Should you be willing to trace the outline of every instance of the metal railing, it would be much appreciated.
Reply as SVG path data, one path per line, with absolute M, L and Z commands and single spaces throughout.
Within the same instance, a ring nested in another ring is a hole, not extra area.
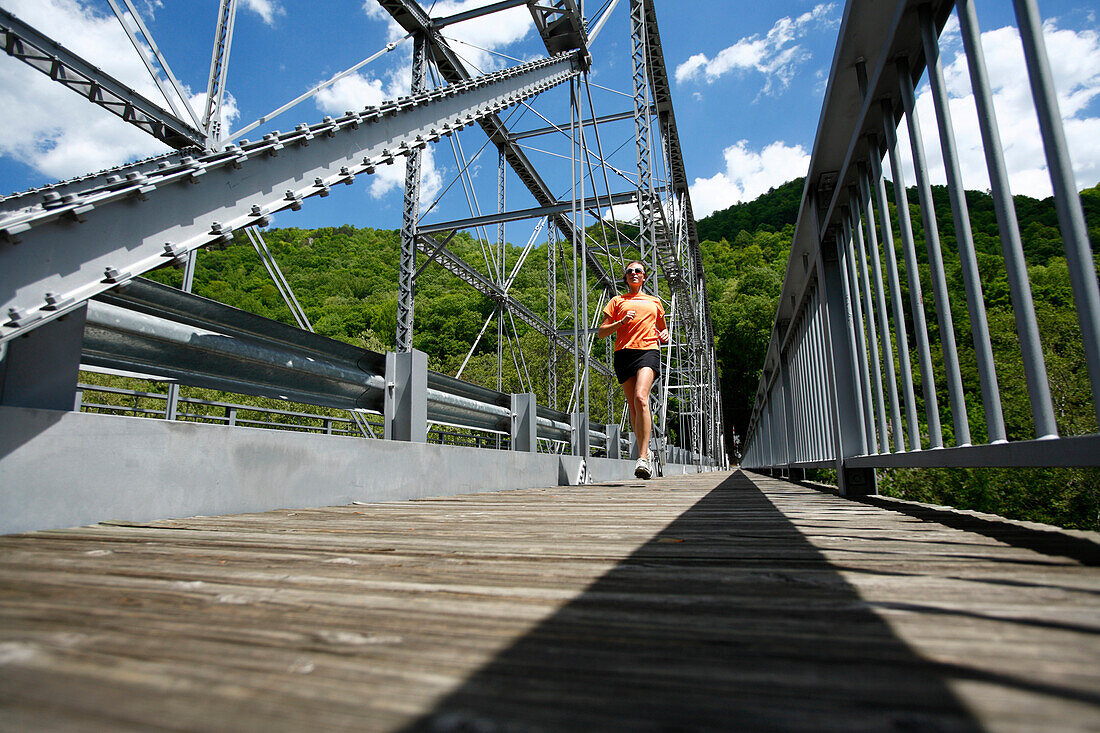
M 371 437 L 363 432 L 354 419 L 318 413 L 278 409 L 259 406 L 181 396 L 178 400 L 176 419 L 180 421 L 303 432 L 361 438 Z M 85 383 L 78 383 L 75 409 L 86 412 L 158 419 L 167 419 L 168 394 Z M 428 442 L 440 444 L 487 448 L 510 449 L 510 436 L 445 430 L 437 426 L 427 430 Z M 93 400 L 104 398 L 88 397 L 89 393 L 127 398 L 130 404 L 118 404 Z M 376 419 L 366 421 L 377 435 L 382 429 L 381 421 Z M 546 441 L 546 447 L 550 448 L 561 441 Z M 144 401 L 162 407 L 143 406 Z
M 396 394 L 395 355 L 378 354 L 146 280 L 136 279 L 125 287 L 89 302 L 81 362 L 90 367 L 175 381 L 185 385 L 383 416 L 383 435 L 386 421 L 403 419 L 400 413 L 408 411 Z M 516 436 L 518 414 L 513 396 L 424 368 L 421 383 L 410 400 L 422 400 L 424 424 L 444 425 L 503 436 L 510 445 Z M 585 442 L 577 437 L 586 420 L 536 403 L 530 397 L 535 437 L 528 449 L 535 450 L 537 442 L 566 445 L 576 455 L 584 442 L 610 455 L 617 426 L 589 426 Z M 629 442 L 619 436 L 619 456 L 629 451 Z M 208 403 L 226 409 L 246 409 L 230 403 Z M 297 415 L 288 411 L 266 410 L 270 415 Z
M 886 2 L 851 0 L 846 7 L 777 313 L 745 443 L 743 466 L 763 469 L 835 468 L 843 494 L 875 492 L 875 468 L 946 466 L 1100 466 L 1100 435 L 1059 436 L 1022 242 L 1013 203 L 972 0 Z M 1006 272 L 1033 429 L 1029 437 L 1006 431 L 997 367 L 940 56 L 939 35 L 954 9 L 957 14 L 978 116 L 1002 251 L 998 265 Z M 1013 0 L 1050 176 L 1096 417 L 1100 417 L 1100 300 L 1095 265 L 1073 176 L 1035 0 Z M 962 306 L 951 301 L 914 89 L 925 74 L 931 89 L 948 188 L 958 259 L 978 383 L 963 384 L 954 320 Z M 897 128 L 905 120 L 924 236 L 935 323 L 930 330 L 904 172 L 901 166 Z M 884 158 L 888 160 L 896 210 L 888 200 Z M 947 401 L 941 399 L 936 385 L 945 385 Z M 910 298 L 903 300 L 902 275 Z

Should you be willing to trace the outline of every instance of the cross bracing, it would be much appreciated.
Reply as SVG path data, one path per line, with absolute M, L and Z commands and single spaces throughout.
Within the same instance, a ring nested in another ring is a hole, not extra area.
M 205 109 L 197 146 L 0 199 L 0 342 L 10 343 L 71 313 L 88 319 L 90 333 L 112 320 L 128 323 L 131 352 L 157 352 L 153 342 L 135 336 L 142 324 L 185 340 L 200 333 L 169 324 L 155 306 L 127 316 L 137 301 L 83 304 L 165 264 L 192 261 L 198 249 L 227 244 L 236 232 L 268 225 L 273 216 L 296 210 L 387 165 L 405 164 L 405 211 L 399 281 L 398 353 L 414 348 L 416 281 L 427 268 L 442 268 L 494 304 L 482 332 L 496 320 L 497 391 L 463 394 L 455 382 L 443 386 L 463 399 L 485 402 L 494 418 L 476 418 L 477 408 L 467 403 L 451 423 L 508 433 L 501 378 L 506 359 L 525 390 L 538 391 L 539 440 L 572 442 L 571 452 L 609 446 L 609 434 L 591 423 L 590 390 L 606 388 L 608 422 L 625 423 L 625 413 L 613 401 L 609 349 L 593 336 L 603 306 L 618 288 L 617 274 L 628 258 L 639 255 L 651 263 L 653 288 L 665 304 L 675 339 L 663 354 L 666 376 L 655 389 L 655 448 L 660 455 L 673 435 L 698 459 L 721 456 L 717 378 L 701 263 L 652 2 L 631 2 L 637 24 L 619 14 L 619 30 L 628 27 L 640 51 L 635 86 L 642 102 L 629 111 L 594 105 L 592 87 L 630 99 L 632 95 L 588 82 L 593 37 L 617 26 L 608 20 L 619 2 L 606 3 L 591 24 L 582 18 L 576 2 L 497 2 L 467 13 L 435 18 L 412 0 L 380 0 L 414 47 L 411 93 L 380 105 L 297 125 L 291 132 L 268 131 L 256 142 L 227 136 L 218 122 L 219 95 L 225 93 L 236 2 L 222 0 Z M 447 35 L 460 23 L 526 4 L 549 56 L 486 73 L 463 56 L 463 43 Z M 432 223 L 436 203 L 419 200 L 420 154 L 434 144 L 453 152 L 459 173 L 442 191 L 466 196 L 470 216 Z M 547 249 L 547 313 L 542 315 L 511 291 L 534 246 Z M 281 394 L 296 377 L 282 375 L 261 390 L 232 375 L 232 348 L 213 359 L 225 373 L 214 381 L 246 394 Z M 546 398 L 531 376 L 541 368 L 520 348 L 527 334 L 540 334 L 549 348 Z M 501 165 L 495 193 L 480 192 L 472 169 L 487 148 Z M 301 326 L 309 322 L 268 250 L 264 264 Z M 183 383 L 204 384 L 197 361 L 188 369 L 155 369 L 156 359 L 132 370 L 172 374 Z M 465 260 L 449 244 L 459 231 L 471 232 L 484 262 Z M 642 128 L 649 136 L 646 168 L 625 160 Z M 100 347 L 91 362 L 123 368 L 131 357 Z M 538 224 L 526 247 L 513 249 L 505 233 L 531 224 Z M 470 157 L 462 141 L 479 128 L 486 142 Z M 542 161 L 555 159 L 573 166 L 568 181 Z M 278 361 L 278 347 L 260 341 L 264 359 Z M 261 125 L 308 96 L 308 92 L 249 127 Z M 179 292 L 179 302 L 202 311 L 201 299 Z M 378 410 L 375 400 L 367 408 L 340 399 L 340 408 Z M 624 206 L 637 206 L 640 220 L 618 212 Z M 352 70 L 397 46 L 395 40 Z M 567 413 L 557 413 L 560 384 Z M 566 375 L 568 354 L 573 356 L 573 379 Z M 319 389 L 312 401 L 332 405 Z M 541 226 L 548 229 L 545 246 L 537 236 Z M 568 429 L 571 412 L 584 415 Z M 478 346 L 475 341 L 459 375 Z M 603 380 L 590 386 L 589 373 Z

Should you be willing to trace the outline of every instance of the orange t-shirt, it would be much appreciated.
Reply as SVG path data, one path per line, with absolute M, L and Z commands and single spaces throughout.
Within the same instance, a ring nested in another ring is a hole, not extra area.
M 604 314 L 612 320 L 620 320 L 628 310 L 635 310 L 635 316 L 633 320 L 621 325 L 616 333 L 615 340 L 615 351 L 628 348 L 633 349 L 650 350 L 659 349 L 658 322 L 663 324 L 665 311 L 659 298 L 643 293 L 635 295 L 619 295 L 612 298 L 603 310 Z

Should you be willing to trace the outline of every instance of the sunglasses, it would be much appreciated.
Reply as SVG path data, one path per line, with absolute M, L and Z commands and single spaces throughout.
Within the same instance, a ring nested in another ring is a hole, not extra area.
M 645 275 L 645 270 L 641 268 L 627 268 L 624 272 L 628 275 L 637 273 L 637 274 Z

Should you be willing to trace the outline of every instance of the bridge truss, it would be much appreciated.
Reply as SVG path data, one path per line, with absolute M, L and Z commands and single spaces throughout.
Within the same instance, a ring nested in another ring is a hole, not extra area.
M 378 0 L 407 35 L 343 74 L 347 74 L 409 39 L 412 46 L 409 95 L 279 132 L 260 127 L 309 95 L 304 95 L 240 131 L 227 132 L 222 117 L 237 0 L 221 0 L 204 110 L 194 111 L 130 0 L 108 0 L 116 15 L 136 18 L 136 29 L 123 23 L 159 86 L 168 107 L 141 95 L 7 11 L 0 10 L 0 33 L 6 52 L 175 149 L 166 154 L 0 199 L 0 405 L 71 411 L 80 366 L 171 379 L 167 416 L 171 417 L 179 384 L 349 409 L 364 436 L 375 433 L 369 415 L 381 415 L 384 436 L 422 442 L 427 421 L 498 433 L 518 449 L 621 456 L 627 416 L 610 382 L 609 354 L 592 336 L 628 258 L 649 262 L 654 290 L 666 303 L 673 340 L 663 353 L 665 375 L 656 390 L 654 452 L 662 462 L 708 466 L 723 463 L 724 450 L 713 336 L 700 255 L 653 0 L 611 1 L 589 22 L 574 0 L 506 0 L 448 17 L 432 17 L 416 0 Z M 388 165 L 405 164 L 395 351 L 385 356 L 316 335 L 261 236 L 273 215 L 297 210 Z M 491 301 L 497 336 L 497 389 L 427 370 L 425 356 L 416 351 L 416 282 L 426 267 L 443 269 Z M 296 318 L 297 328 L 243 313 L 189 293 L 197 252 L 230 243 L 243 230 L 260 255 Z M 547 52 L 543 57 L 488 72 L 470 66 L 446 28 L 521 6 L 527 6 Z M 630 101 L 627 108 L 597 115 L 589 72 L 598 61 L 597 37 L 626 30 L 632 50 L 631 88 L 614 97 Z M 470 217 L 436 222 L 421 201 L 422 157 L 429 146 L 454 153 L 458 176 L 445 188 L 465 191 Z M 510 291 L 530 251 L 542 245 L 548 250 L 545 311 L 520 301 Z M 496 151 L 495 211 L 483 213 L 469 168 Z M 539 393 L 519 338 L 534 331 L 546 340 L 546 389 Z M 535 163 L 529 151 L 551 138 L 571 168 L 570 180 Z M 139 276 L 168 264 L 185 267 L 183 290 L 162 287 Z M 606 143 L 630 122 L 634 164 L 618 164 Z M 463 231 L 480 243 L 483 262 L 468 262 L 449 245 Z M 505 241 L 506 226 L 531 226 L 531 238 L 518 253 Z M 512 360 L 523 389 L 515 395 L 501 392 L 505 362 Z M 481 131 L 479 155 L 465 156 L 466 129 Z M 612 212 L 636 206 L 637 221 L 620 222 Z M 518 130 L 513 119 L 540 119 Z M 593 395 L 595 376 L 607 395 Z M 241 137 L 260 126 L 259 140 Z

